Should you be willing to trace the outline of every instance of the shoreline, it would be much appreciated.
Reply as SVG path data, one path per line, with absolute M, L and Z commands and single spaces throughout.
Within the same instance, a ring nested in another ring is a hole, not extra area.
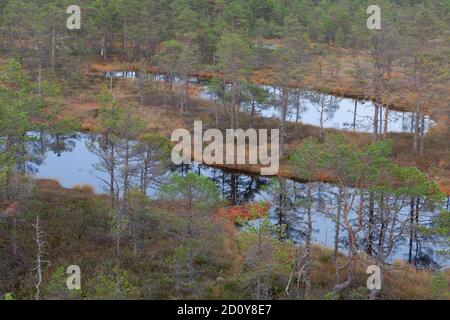
M 105 64 L 95 64 L 90 67 L 97 72 L 92 75 L 99 77 L 103 72 L 118 71 L 138 71 L 139 69 L 136 65 L 136 63 L 124 63 L 116 64 L 107 63 Z M 257 165 L 213 165 L 213 167 L 235 171 L 239 171 L 253 175 L 259 175 L 260 167 Z M 349 92 L 343 95 L 342 91 L 324 90 L 327 89 L 315 86 L 313 90 L 332 95 L 336 95 L 341 97 L 353 99 L 359 99 L 363 98 L 366 101 L 373 101 L 363 97 L 359 93 Z M 281 164 L 279 172 L 276 176 L 301 182 L 302 180 L 293 173 L 286 164 Z M 220 74 L 204 71 L 199 71 L 191 74 L 191 75 L 200 79 L 209 79 Z M 436 180 L 442 192 L 449 196 L 450 196 L 450 185 Z M 391 107 L 388 109 L 396 111 L 404 111 L 413 112 L 404 106 L 399 106 Z M 333 183 L 333 180 L 329 177 L 320 177 L 313 180 L 328 183 Z M 270 80 L 264 78 L 254 82 L 263 85 L 270 85 Z M 147 68 L 146 71 L 150 73 L 158 73 L 157 68 Z M 197 96 L 194 98 L 198 99 L 202 102 L 208 103 L 209 101 L 205 100 Z M 357 132 L 356 135 L 366 135 L 371 133 Z M 440 121 L 432 119 L 436 124 L 440 124 Z M 251 81 L 256 80 L 254 74 Z M 292 87 L 295 88 L 303 88 L 301 87 Z M 409 134 L 407 133 L 398 133 L 401 134 Z M 431 115 L 427 114 L 431 119 Z M 197 85 L 193 85 L 194 88 Z

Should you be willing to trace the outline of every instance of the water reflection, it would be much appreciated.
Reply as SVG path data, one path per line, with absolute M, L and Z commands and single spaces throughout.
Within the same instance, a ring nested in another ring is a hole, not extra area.
M 175 172 L 184 175 L 190 171 L 212 179 L 220 190 L 224 198 L 228 200 L 231 205 L 237 205 L 250 202 L 265 201 L 271 204 L 270 220 L 275 224 L 286 227 L 285 237 L 301 243 L 305 235 L 305 225 L 306 209 L 304 205 L 306 190 L 306 184 L 289 180 L 282 180 L 285 189 L 277 193 L 272 190 L 268 190 L 271 180 L 266 177 L 245 174 L 240 172 L 224 170 L 194 163 L 193 165 L 173 166 L 161 175 L 160 180 L 162 182 Z M 98 192 L 104 192 L 102 182 L 95 176 L 101 176 L 103 172 L 93 172 L 94 165 L 99 161 L 87 148 L 87 142 L 95 142 L 97 137 L 84 134 L 62 136 L 56 136 L 41 134 L 36 134 L 34 139 L 30 145 L 30 150 L 34 150 L 38 156 L 32 161 L 37 177 L 57 179 L 64 187 L 71 187 L 77 185 L 89 184 Z M 313 241 L 328 247 L 334 247 L 337 236 L 339 250 L 344 251 L 347 246 L 346 231 L 335 221 L 339 194 L 339 190 L 335 185 L 322 183 L 313 183 Z M 449 265 L 449 261 L 436 254 L 432 239 L 421 238 L 414 242 L 413 252 L 416 265 L 422 267 L 431 267 L 441 265 Z M 409 252 L 408 233 L 398 241 L 391 259 L 398 259 L 407 260 Z M 429 223 L 431 214 L 425 203 L 420 203 L 420 222 L 425 224 Z M 151 185 L 148 191 L 149 197 L 154 197 L 159 185 Z M 359 249 L 364 251 L 367 247 L 367 243 L 363 239 L 358 245 Z M 401 214 L 410 215 L 406 204 Z M 364 217 L 368 217 L 369 213 L 366 205 Z M 376 232 L 373 241 L 377 242 Z
M 375 105 L 370 101 L 358 100 L 320 93 L 316 91 L 307 90 L 289 89 L 289 108 L 287 116 L 287 120 L 291 122 L 300 122 L 304 124 L 327 128 L 332 128 L 342 130 L 362 132 L 373 132 Z M 378 116 L 379 121 L 378 126 L 381 134 L 387 117 L 388 121 L 387 132 L 414 132 L 416 118 L 414 113 L 391 110 L 382 107 Z M 280 118 L 281 112 L 279 107 L 281 99 L 281 89 L 275 86 L 255 85 L 265 90 L 270 96 L 269 101 L 264 103 L 256 103 L 256 110 L 259 115 L 266 118 Z M 219 97 L 208 89 L 208 81 L 191 76 L 188 81 L 192 84 L 201 85 L 202 89 L 199 94 L 201 98 L 213 101 L 220 101 L 221 97 Z M 139 78 L 139 73 L 131 71 L 106 72 L 105 77 L 126 78 Z M 428 117 L 418 120 L 425 133 L 433 125 L 433 121 Z M 167 81 L 165 74 L 151 74 L 154 80 Z M 241 100 L 244 109 L 251 107 L 245 102 L 242 93 Z M 178 84 L 183 80 L 178 77 L 174 77 L 173 82 Z
M 269 183 L 269 179 L 259 176 L 253 176 L 229 170 L 224 170 L 200 164 L 194 163 L 195 164 L 176 166 L 170 169 L 172 172 L 176 172 L 183 176 L 184 176 L 189 172 L 194 172 L 200 175 L 208 177 L 215 182 L 223 197 L 225 199 L 232 205 L 238 205 L 256 201 L 261 199 L 257 196 L 261 193 L 263 187 Z
M 78 133 L 58 134 L 49 134 L 44 131 L 37 131 L 27 133 L 27 139 L 23 150 L 25 162 L 20 166 L 22 166 L 21 170 L 28 174 L 33 175 L 37 173 L 42 166 L 49 152 L 53 153 L 57 157 L 61 157 L 64 153 L 73 152 L 78 142 Z

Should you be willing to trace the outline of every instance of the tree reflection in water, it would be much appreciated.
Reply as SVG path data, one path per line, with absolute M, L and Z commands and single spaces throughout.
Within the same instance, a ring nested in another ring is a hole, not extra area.
M 304 183 L 281 179 L 286 190 L 277 192 L 267 190 L 270 183 L 271 178 L 211 167 L 194 163 L 190 165 L 173 166 L 162 175 L 161 183 L 175 172 L 183 176 L 189 172 L 193 172 L 208 177 L 214 181 L 225 199 L 232 205 L 241 205 L 246 203 L 263 201 L 271 203 L 270 219 L 274 224 L 285 227 L 285 233 L 280 236 L 280 240 L 290 239 L 298 243 L 304 243 L 305 233 L 306 207 L 301 204 L 305 202 L 306 187 Z M 76 181 L 80 169 L 87 171 L 91 169 L 96 157 L 87 157 L 88 152 L 85 146 L 85 142 L 96 139 L 87 135 L 56 135 L 35 133 L 27 146 L 28 158 L 27 164 L 28 172 L 35 172 L 40 168 L 44 168 L 49 172 L 55 172 L 55 176 L 46 174 L 52 178 L 62 181 L 65 176 L 74 176 L 76 183 L 83 184 L 87 181 Z M 335 246 L 335 238 L 337 238 L 337 248 L 341 251 L 345 251 L 347 247 L 346 233 L 341 227 L 337 228 L 336 216 L 339 190 L 335 185 L 323 183 L 313 183 L 312 189 L 313 201 L 312 211 L 313 225 L 313 242 L 332 248 Z M 416 265 L 420 267 L 432 267 L 442 263 L 442 259 L 434 252 L 440 248 L 434 246 L 431 240 L 423 237 L 413 239 L 412 256 Z M 391 254 L 392 259 L 399 259 L 408 260 L 409 242 L 409 233 L 395 245 L 395 251 Z M 428 223 L 431 211 L 422 203 L 420 207 L 420 216 L 423 223 Z M 50 152 L 60 157 L 53 160 L 51 164 L 44 163 L 45 155 Z M 358 250 L 367 250 L 366 237 L 362 236 L 358 244 Z M 363 208 L 365 220 L 369 218 L 369 209 L 367 205 Z M 375 232 L 372 239 L 373 243 L 377 243 L 379 233 Z M 65 170 L 53 170 L 59 163 L 63 166 Z M 65 162 L 65 156 L 71 154 L 71 162 Z M 150 197 L 154 195 L 158 187 L 154 186 L 153 192 L 149 192 Z M 102 190 L 98 185 L 93 185 L 95 190 Z M 443 261 L 446 266 L 449 261 Z M 68 168 L 67 164 L 74 164 Z M 78 179 L 85 179 L 81 175 Z

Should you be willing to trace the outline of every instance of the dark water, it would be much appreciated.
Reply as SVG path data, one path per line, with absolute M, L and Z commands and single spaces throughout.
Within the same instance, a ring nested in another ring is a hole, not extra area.
M 309 90 L 304 90 L 300 92 L 300 104 L 299 121 L 304 124 L 316 126 L 320 126 L 321 122 L 324 128 L 332 128 L 342 130 L 362 132 L 372 132 L 375 107 L 371 101 L 357 100 L 339 97 L 334 95 L 325 94 Z M 389 110 L 388 117 L 388 132 L 412 132 L 414 128 L 414 124 L 415 118 L 414 113 Z M 281 90 L 276 87 L 259 85 L 268 92 L 270 98 L 268 102 L 264 104 L 257 104 L 257 108 L 260 116 L 267 118 L 280 118 L 280 111 L 275 101 L 280 100 Z M 204 99 L 213 101 L 217 98 L 213 93 L 209 91 L 207 86 L 208 82 L 191 76 L 189 80 L 191 84 L 199 85 L 203 87 L 200 93 L 200 97 Z M 297 110 L 296 105 L 298 101 L 298 96 L 291 92 L 289 100 L 290 107 L 287 117 L 288 121 L 295 122 L 297 118 Z M 118 71 L 105 73 L 105 77 L 124 78 L 136 78 L 139 74 L 133 71 L 123 72 Z M 379 116 L 380 121 L 379 128 L 384 128 L 384 120 L 386 116 L 386 108 L 381 108 Z M 426 132 L 434 122 L 427 116 L 422 123 Z M 164 75 L 160 74 L 153 74 L 152 76 L 155 80 L 164 81 Z M 176 77 L 173 82 L 178 83 L 182 80 Z M 250 108 L 249 104 L 243 108 Z
M 63 186 L 68 188 L 77 185 L 91 185 L 97 193 L 105 192 L 100 178 L 107 178 L 104 174 L 95 170 L 94 166 L 98 161 L 95 155 L 90 152 L 86 146 L 86 142 L 94 141 L 95 137 L 83 134 L 79 134 L 74 136 L 54 137 L 43 135 L 33 143 L 33 148 L 38 149 L 43 147 L 41 155 L 36 157 L 35 165 L 30 168 L 38 178 L 48 178 L 58 180 Z M 299 208 L 289 210 L 282 215 L 275 207 L 279 199 L 279 195 L 268 192 L 266 187 L 271 183 L 271 178 L 254 175 L 250 175 L 240 172 L 222 170 L 197 163 L 190 165 L 174 166 L 166 170 L 162 176 L 162 181 L 175 172 L 184 175 L 188 172 L 194 172 L 207 177 L 215 181 L 224 198 L 232 205 L 244 204 L 249 202 L 266 201 L 274 204 L 270 216 L 271 221 L 275 224 L 281 224 L 287 227 L 286 234 L 287 238 L 302 243 L 305 227 L 304 223 L 305 211 Z M 328 247 L 334 247 L 335 223 L 332 218 L 335 211 L 338 188 L 332 184 L 320 183 L 314 183 L 313 188 L 314 199 L 313 212 L 313 222 L 314 228 L 313 241 Z M 433 268 L 450 265 L 448 260 L 436 254 L 435 250 L 440 248 L 429 239 L 422 239 L 417 254 L 418 265 Z M 305 184 L 288 180 L 283 180 L 290 189 L 298 191 L 293 195 L 289 196 L 284 200 L 293 203 L 297 201 L 300 194 L 305 194 Z M 390 260 L 397 259 L 407 260 L 408 256 L 407 238 L 399 240 Z M 421 213 L 421 217 L 423 224 L 429 222 L 432 212 L 428 212 L 426 206 Z M 346 243 L 345 233 L 341 227 L 340 249 L 345 251 Z M 152 186 L 148 191 L 149 197 L 156 197 L 158 186 Z M 400 214 L 408 216 L 409 212 L 407 205 Z

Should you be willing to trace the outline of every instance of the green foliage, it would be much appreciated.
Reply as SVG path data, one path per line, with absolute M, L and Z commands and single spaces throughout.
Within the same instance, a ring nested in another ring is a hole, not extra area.
M 195 46 L 189 43 L 184 43 L 175 39 L 171 39 L 162 43 L 161 48 L 157 55 L 153 58 L 155 63 L 160 67 L 162 71 L 169 75 L 176 74 L 187 77 L 189 72 L 195 70 L 197 63 L 197 55 Z
M 136 298 L 139 293 L 139 289 L 130 282 L 129 276 L 128 272 L 120 269 L 114 268 L 112 271 L 107 273 L 102 271 L 97 271 L 96 275 L 94 280 L 87 284 L 87 287 L 92 288 L 93 291 L 89 298 L 93 299 L 102 300 L 121 299 L 124 300 Z
M 129 223 L 129 219 L 126 215 L 120 214 L 120 209 L 118 208 L 113 208 L 115 209 L 110 209 L 106 212 L 109 218 L 108 220 L 109 230 L 112 236 L 120 237 L 126 229 Z
M 110 90 L 106 87 L 102 88 L 97 97 L 97 102 L 99 106 L 103 109 L 106 109 L 114 107 L 116 103 L 114 98 Z
M 245 37 L 250 36 L 271 38 L 284 36 L 286 27 L 295 28 L 314 42 L 326 45 L 331 43 L 346 47 L 365 47 L 371 32 L 365 27 L 367 16 L 366 10 L 369 4 L 365 1 L 343 1 L 325 0 L 319 1 L 297 0 L 235 0 L 231 1 L 185 0 L 120 0 L 105 2 L 94 0 L 84 1 L 82 5 L 82 32 L 74 32 L 65 28 L 65 10 L 71 3 L 66 0 L 56 3 L 49 1 L 37 4 L 31 0 L 4 0 L 1 7 L 0 26 L 8 44 L 3 50 L 21 54 L 24 46 L 12 40 L 21 39 L 31 44 L 29 51 L 39 63 L 47 61 L 52 41 L 50 30 L 54 27 L 56 31 L 57 63 L 66 66 L 71 65 L 71 69 L 77 69 L 76 63 L 70 61 L 74 54 L 84 55 L 98 51 L 98 46 L 106 46 L 106 57 L 109 50 L 123 52 L 132 57 L 141 54 L 147 58 L 155 52 L 155 43 L 182 39 L 186 33 L 195 32 L 193 45 L 201 49 L 202 60 L 206 63 L 212 62 L 214 52 L 221 47 L 217 45 L 223 33 L 235 33 Z M 405 26 L 409 24 L 405 17 L 411 18 L 412 12 L 431 12 L 435 24 L 442 20 L 441 27 L 444 31 L 449 13 L 449 1 L 391 1 L 383 0 L 377 4 L 383 9 L 383 25 Z M 111 34 L 122 35 L 123 46 L 119 49 L 111 47 Z M 87 41 L 97 46 L 86 47 Z M 139 53 L 134 50 L 138 46 L 142 49 Z
M 352 300 L 366 300 L 369 294 L 367 287 L 357 287 L 359 288 L 354 288 L 350 290 L 349 297 Z
M 224 33 L 219 41 L 217 54 L 219 58 L 219 66 L 226 76 L 227 80 L 236 82 L 247 76 L 250 70 L 250 66 L 251 50 L 247 41 L 238 34 L 234 33 Z
M 342 135 L 328 135 L 323 145 L 312 139 L 307 139 L 299 149 L 292 155 L 290 160 L 300 177 L 311 179 L 323 170 L 335 177 L 342 186 L 348 186 L 356 183 L 367 188 L 372 192 L 389 193 L 402 196 L 426 197 L 431 205 L 442 203 L 443 195 L 435 182 L 429 179 L 426 174 L 414 167 L 406 167 L 395 164 L 390 158 L 392 150 L 392 140 L 387 140 L 374 142 L 367 145 L 363 148 L 359 148 L 355 145 L 347 143 Z
M 132 188 L 128 192 L 128 215 L 119 214 L 120 206 L 107 210 L 100 199 L 96 202 L 75 191 L 76 199 L 69 197 L 60 189 L 57 197 L 44 188 L 42 198 L 25 203 L 22 199 L 28 194 L 29 185 L 24 176 L 26 165 L 31 158 L 27 133 L 43 127 L 37 120 L 50 117 L 42 112 L 45 105 L 57 98 L 67 85 L 67 78 L 76 79 L 81 73 L 79 57 L 101 51 L 106 59 L 111 51 L 154 62 L 173 82 L 176 74 L 188 82 L 189 73 L 199 67 L 199 63 L 215 63 L 213 71 L 221 70 L 227 81 L 244 84 L 254 66 L 253 38 L 260 38 L 263 48 L 267 37 L 278 38 L 280 44 L 267 50 L 277 76 L 276 82 L 287 88 L 292 81 L 302 82 L 305 75 L 304 65 L 312 53 L 320 56 L 329 55 L 328 48 L 333 46 L 367 49 L 371 33 L 365 27 L 367 3 L 363 1 L 251 0 L 212 1 L 208 0 L 120 0 L 108 1 L 88 0 L 83 2 L 82 31 L 73 33 L 65 27 L 65 10 L 71 1 L 0 0 L 1 53 L 21 58 L 8 60 L 0 70 L 0 191 L 8 190 L 8 201 L 22 204 L 32 213 L 40 212 L 49 225 L 47 245 L 55 251 L 55 257 L 67 255 L 68 261 L 80 255 L 94 266 L 100 252 L 107 263 L 112 261 L 107 230 L 122 236 L 124 270 L 107 268 L 88 275 L 88 298 L 133 298 L 142 294 L 133 283 L 148 273 L 134 270 L 144 266 L 152 279 L 161 279 L 161 296 L 172 298 L 177 286 L 177 297 L 200 297 L 202 292 L 227 265 L 222 256 L 224 233 L 202 216 L 194 217 L 197 212 L 212 214 L 224 202 L 213 181 L 190 172 L 185 178 L 175 174 L 160 190 L 159 198 L 174 209 L 155 213 L 143 191 Z M 361 148 L 346 142 L 344 136 L 328 136 L 323 144 L 308 138 L 290 159 L 296 173 L 310 182 L 323 172 L 329 173 L 343 189 L 356 186 L 373 195 L 378 206 L 387 197 L 427 199 L 429 205 L 440 205 L 443 197 L 437 185 L 417 168 L 397 165 L 391 159 L 393 142 L 389 140 L 371 143 Z M 383 24 L 408 34 L 407 43 L 398 44 L 410 48 L 409 55 L 417 60 L 419 74 L 444 82 L 448 77 L 448 68 L 439 68 L 446 60 L 423 48 L 423 44 L 438 43 L 440 39 L 431 39 L 430 35 L 447 33 L 450 1 L 383 1 Z M 239 244 L 245 258 L 238 282 L 227 282 L 240 296 L 249 295 L 260 298 L 284 290 L 278 277 L 289 273 L 292 261 L 286 245 L 275 239 L 286 230 L 272 226 L 266 218 L 257 226 L 251 226 L 239 235 Z M 132 147 L 133 159 L 151 171 L 153 178 L 160 173 L 157 165 L 166 165 L 172 145 L 165 137 L 155 134 L 141 135 L 147 125 L 127 108 L 120 108 L 111 89 L 105 87 L 98 95 L 100 131 L 106 138 L 104 149 L 111 148 L 111 154 L 103 153 L 103 159 L 112 159 L 110 169 L 119 169 L 115 157 L 120 163 L 120 143 L 142 138 Z M 140 236 L 151 246 L 143 259 L 133 259 L 130 253 L 128 231 L 131 222 L 141 226 Z M 61 266 L 50 277 L 43 290 L 48 297 L 59 298 L 74 297 L 64 289 L 65 271 Z M 449 213 L 444 212 L 435 218 L 430 228 L 415 227 L 424 235 L 439 236 L 448 247 Z M 258 104 L 267 102 L 269 93 L 255 85 L 241 85 L 234 93 L 240 100 Z M 34 254 L 29 229 L 29 213 L 24 211 L 19 228 L 21 253 Z M 58 136 L 69 135 L 81 127 L 73 119 L 62 119 L 47 127 Z M 448 289 L 446 274 L 435 274 L 430 286 L 437 297 Z M 1 232 L 0 239 L 6 258 L 1 260 L 2 272 L 11 261 L 9 232 Z M 223 92 L 223 80 L 216 78 L 209 86 L 224 100 L 230 92 Z M 270 192 L 285 196 L 290 194 L 279 180 L 271 184 Z M 14 263 L 18 270 L 9 270 L 13 275 L 29 273 L 29 266 Z M 358 299 L 367 294 L 363 287 L 350 291 L 350 298 Z M 44 76 L 38 88 L 35 82 L 37 66 L 43 66 Z M 12 285 L 27 288 L 31 285 L 21 279 Z M 337 300 L 339 296 L 328 291 L 324 299 Z M 3 229 L 10 231 L 10 222 L 1 220 Z M 56 55 L 55 66 L 49 60 L 53 49 Z M 3 299 L 12 300 L 14 295 L 7 293 Z M 332 56 L 331 63 L 339 63 L 338 57 Z M 116 48 L 120 36 L 123 48 Z M 24 71 L 22 65 L 31 73 L 29 78 Z M 59 116 L 54 109 L 52 117 Z
M 198 284 L 198 280 L 197 277 L 193 276 L 193 268 L 190 259 L 192 259 L 193 255 L 196 256 L 193 252 L 197 251 L 199 243 L 195 240 L 191 239 L 186 245 L 181 245 L 175 248 L 174 252 L 166 260 L 166 264 L 171 267 L 172 274 L 175 281 L 174 281 L 179 295 L 182 291 L 186 294 L 195 291 Z
M 11 294 L 13 293 L 7 293 L 5 294 L 4 295 L 3 300 L 8 301 L 10 301 L 15 300 L 13 295 Z
M 47 299 L 69 300 L 78 299 L 82 296 L 81 290 L 69 290 L 67 287 L 67 280 L 69 276 L 66 272 L 66 270 L 63 266 L 59 266 L 56 270 L 51 276 L 51 277 L 46 283 L 44 289 L 44 293 Z
M 25 171 L 27 161 L 32 158 L 32 150 L 26 147 L 28 143 L 33 140 L 27 135 L 28 131 L 34 130 L 37 126 L 32 123 L 35 117 L 39 115 L 41 111 L 42 102 L 40 98 L 35 95 L 33 86 L 31 82 L 27 77 L 22 69 L 21 65 L 15 59 L 9 59 L 0 69 L 0 160 L 0 188 L 4 186 L 1 183 L 7 183 L 11 181 L 13 177 L 23 175 Z
M 318 143 L 315 139 L 309 138 L 304 141 L 301 147 L 292 154 L 290 158 L 290 163 L 294 165 L 294 169 L 298 175 L 300 177 L 307 180 L 313 180 L 318 173 L 325 168 L 326 161 L 325 152 L 323 145 Z
M 264 88 L 260 86 L 249 83 L 247 83 L 242 89 L 241 96 L 241 100 L 246 102 L 250 104 L 251 107 L 256 109 L 257 105 L 262 105 L 268 103 L 270 99 L 270 95 L 267 89 Z M 258 110 L 253 110 L 251 111 L 255 112 Z
M 206 177 L 190 172 L 184 177 L 177 174 L 173 175 L 168 183 L 162 186 L 159 191 L 159 197 L 165 200 L 177 202 L 185 204 L 189 210 L 211 210 L 218 207 L 223 201 L 214 181 L 211 180 Z
M 438 272 L 440 273 L 435 273 L 432 277 L 430 286 L 436 298 L 442 297 L 446 294 L 448 297 L 449 289 L 449 280 L 446 274 L 442 272 Z
M 156 159 L 161 161 L 169 158 L 172 148 L 170 140 L 166 137 L 160 134 L 154 133 L 156 134 L 150 133 L 142 136 L 139 140 L 139 144 L 137 148 L 149 148 L 148 152 L 156 152 Z
M 445 257 L 450 257 L 450 211 L 442 210 L 440 214 L 434 217 L 431 226 L 419 226 L 418 231 L 424 235 L 433 237 L 434 241 L 440 244 L 441 251 L 440 249 L 437 253 Z
M 338 294 L 334 292 L 326 292 L 324 295 L 324 300 L 339 300 L 340 298 L 339 294 Z
M 283 290 L 282 286 L 285 285 L 278 282 L 277 275 L 286 274 L 290 271 L 289 264 L 291 257 L 288 249 L 290 241 L 284 243 L 277 240 L 278 236 L 286 230 L 282 227 L 275 226 L 266 218 L 262 218 L 255 224 L 246 226 L 245 231 L 240 234 L 238 239 L 239 247 L 245 258 L 245 261 L 241 267 L 241 271 L 239 279 L 242 287 L 248 295 L 255 299 L 270 299 L 272 293 Z
M 33 101 L 34 97 L 32 88 L 20 65 L 16 60 L 12 59 L 6 62 L 0 69 L 0 129 L 1 136 L 6 136 L 10 135 L 19 136 L 29 128 L 30 124 L 30 112 L 33 106 Z
M 101 133 L 110 135 L 109 139 L 120 138 L 125 140 L 136 139 L 139 135 L 146 127 L 146 122 L 142 119 L 141 119 L 137 113 L 133 111 L 133 107 L 123 108 L 119 107 L 110 90 L 103 88 L 98 96 L 98 102 L 101 107 L 100 113 Z
M 59 135 L 66 135 L 75 134 L 75 133 L 80 131 L 81 127 L 80 123 L 76 120 L 71 118 L 64 118 L 58 121 L 49 128 L 49 130 L 52 134 Z

